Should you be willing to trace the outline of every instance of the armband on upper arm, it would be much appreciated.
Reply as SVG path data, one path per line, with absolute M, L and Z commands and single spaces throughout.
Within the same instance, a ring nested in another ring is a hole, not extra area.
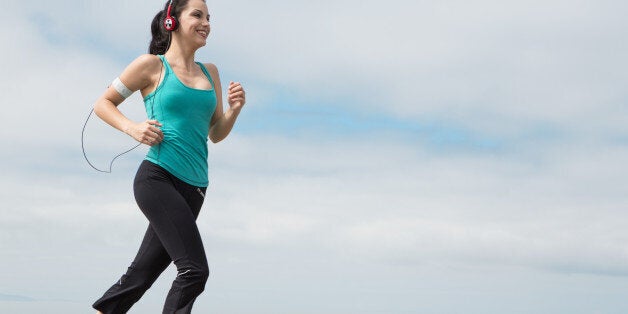
M 133 94 L 133 91 L 129 90 L 121 81 L 118 76 L 112 83 L 111 85 L 122 97 L 126 99 L 127 98 Z

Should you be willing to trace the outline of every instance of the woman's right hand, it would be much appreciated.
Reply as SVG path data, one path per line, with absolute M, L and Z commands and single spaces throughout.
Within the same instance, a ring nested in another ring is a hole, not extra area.
M 131 136 L 136 140 L 141 143 L 146 144 L 150 146 L 156 145 L 163 141 L 164 136 L 160 128 L 163 125 L 156 120 L 145 120 L 147 121 L 133 124 L 124 131 Z

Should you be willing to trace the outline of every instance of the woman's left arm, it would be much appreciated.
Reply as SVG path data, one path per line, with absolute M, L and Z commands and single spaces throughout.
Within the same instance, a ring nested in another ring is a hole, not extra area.
M 245 98 L 245 91 L 239 82 L 230 82 L 227 92 L 228 102 L 229 107 L 226 112 L 223 112 L 222 95 L 222 90 L 218 71 L 215 65 L 211 64 L 205 64 L 214 82 L 214 88 L 216 93 L 217 101 L 216 108 L 210 122 L 210 127 L 208 136 L 213 143 L 217 143 L 225 139 L 231 131 L 240 112 L 246 101 Z

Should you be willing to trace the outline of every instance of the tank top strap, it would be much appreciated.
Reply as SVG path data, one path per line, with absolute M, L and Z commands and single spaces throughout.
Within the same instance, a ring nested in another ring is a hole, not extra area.
M 173 72 L 167 60 L 164 55 L 158 55 L 164 65 L 166 69 L 165 74 Z
M 208 78 L 212 86 L 212 88 L 215 88 L 215 85 L 213 80 L 211 76 L 206 68 L 202 63 L 198 62 L 196 62 L 201 68 L 204 73 Z

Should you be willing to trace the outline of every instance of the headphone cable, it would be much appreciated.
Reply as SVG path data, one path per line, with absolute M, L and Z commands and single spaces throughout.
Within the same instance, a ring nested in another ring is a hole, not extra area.
M 109 165 L 109 170 L 103 170 L 99 169 L 92 164 L 88 158 L 86 154 L 84 143 L 84 136 L 86 127 L 89 120 L 91 116 L 95 109 L 92 108 L 83 126 L 81 138 L 81 144 L 83 155 L 88 164 L 94 169 L 99 172 L 106 173 L 112 173 L 112 166 L 115 160 L 119 157 L 125 154 L 130 152 L 138 147 L 142 144 L 141 142 L 129 149 L 115 156 L 111 161 Z M 156 97 L 157 91 L 159 88 L 159 84 L 161 80 L 163 68 L 163 62 L 161 62 L 161 65 L 159 77 L 157 81 L 157 85 L 155 90 L 155 94 L 152 96 L 151 103 L 151 114 L 154 120 L 154 98 Z
M 109 165 L 109 169 L 107 170 L 103 170 L 99 169 L 92 164 L 88 158 L 86 154 L 84 143 L 84 136 L 86 127 L 89 120 L 91 116 L 94 111 L 92 108 L 85 122 L 82 130 L 81 143 L 83 155 L 85 159 L 90 166 L 97 171 L 104 173 L 111 173 L 112 171 L 112 166 L 114 161 L 119 157 L 133 150 L 141 145 L 141 143 L 139 143 L 131 148 L 115 156 L 111 161 Z

